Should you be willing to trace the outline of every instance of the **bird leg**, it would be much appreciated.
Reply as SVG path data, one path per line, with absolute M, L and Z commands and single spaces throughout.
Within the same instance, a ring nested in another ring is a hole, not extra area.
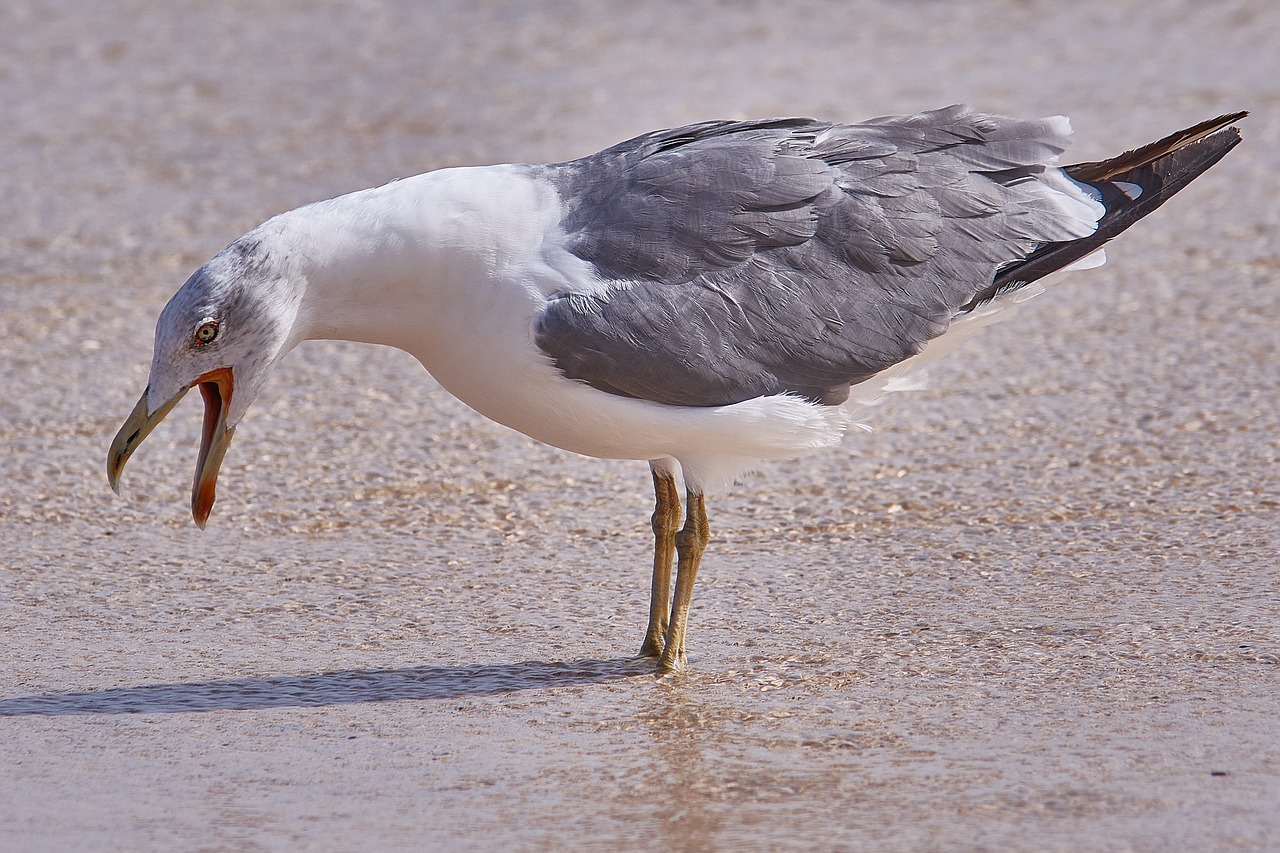
M 683 528 L 676 534 L 675 542 L 678 558 L 676 584 L 665 644 L 657 668 L 659 673 L 668 673 L 684 669 L 687 665 L 684 644 L 689 609 L 699 564 L 709 537 L 709 530 L 703 494 L 689 490 L 686 499 L 686 519 Z
M 674 476 L 669 472 L 652 468 L 656 501 L 652 524 L 655 539 L 649 622 L 640 653 L 641 657 L 658 657 L 662 653 L 669 624 L 671 580 L 676 537 L 681 517 L 680 499 Z

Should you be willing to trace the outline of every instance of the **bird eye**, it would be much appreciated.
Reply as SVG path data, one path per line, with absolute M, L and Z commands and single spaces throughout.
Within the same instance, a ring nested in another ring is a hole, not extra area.
M 218 337 L 219 331 L 219 325 L 216 321 L 210 320 L 206 320 L 197 327 L 194 334 L 194 342 L 196 346 L 201 346 L 212 342 Z

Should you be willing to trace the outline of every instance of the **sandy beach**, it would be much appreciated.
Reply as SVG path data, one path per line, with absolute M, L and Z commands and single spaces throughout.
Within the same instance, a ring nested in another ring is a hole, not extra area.
M 1280 845 L 1280 6 L 1269 2 L 794 2 L 80 3 L 42 0 L 0 10 L 0 472 L 0 851 L 822 850 L 863 851 L 1275 851 Z M 1099 160 L 1219 113 L 1248 108 L 1243 145 L 1173 201 L 1112 243 L 1105 268 L 1072 274 L 934 370 L 929 390 L 896 396 L 838 451 L 764 468 L 709 504 L 713 534 L 692 608 L 689 673 L 657 680 L 636 654 L 647 614 L 652 494 L 645 464 L 582 458 L 535 443 L 472 413 L 399 350 L 312 341 L 292 353 L 238 429 L 207 530 L 192 525 L 187 502 L 201 425 L 198 395 L 189 395 L 131 461 L 118 499 L 102 473 L 108 442 L 146 384 L 155 318 L 169 296 L 202 262 L 263 219 L 305 203 L 448 165 L 570 160 L 641 132 L 705 119 L 795 115 L 847 121 L 958 103 L 1001 114 L 1070 116 L 1077 135 L 1068 160 Z

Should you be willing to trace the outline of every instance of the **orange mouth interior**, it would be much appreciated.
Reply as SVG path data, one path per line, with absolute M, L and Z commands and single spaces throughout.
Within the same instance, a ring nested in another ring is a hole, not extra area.
M 201 441 L 193 485 L 192 509 L 196 522 L 202 526 L 211 511 L 216 495 L 216 482 L 226 444 L 226 415 L 233 388 L 233 377 L 230 368 L 219 368 L 197 378 L 193 385 L 198 385 L 204 404 L 204 412 Z M 211 452 L 216 446 L 217 451 L 211 460 Z

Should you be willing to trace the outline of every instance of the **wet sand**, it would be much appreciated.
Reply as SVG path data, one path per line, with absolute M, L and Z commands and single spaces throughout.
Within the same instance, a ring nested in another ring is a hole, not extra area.
M 956 4 L 399 3 L 10 3 L 0 14 L 0 432 L 0 617 L 4 644 L 0 708 L 0 850 L 793 850 L 1079 851 L 1280 849 L 1280 284 L 1280 8 L 1268 3 L 983 2 Z M 892 400 L 839 452 L 768 468 L 710 504 L 713 539 L 693 606 L 690 674 L 658 680 L 630 658 L 640 643 L 647 597 L 649 485 L 645 465 L 574 458 L 486 422 L 446 395 L 402 352 L 313 342 L 293 353 L 237 432 L 210 527 L 201 534 L 186 514 L 200 403 L 187 399 L 129 464 L 123 500 L 112 497 L 101 470 L 108 441 L 146 383 L 153 321 L 164 301 L 196 266 L 268 215 L 317 199 L 448 164 L 569 159 L 649 129 L 703 119 L 795 114 L 852 119 L 967 101 L 992 112 L 1073 117 L 1077 160 L 1097 159 L 1223 111 L 1250 108 L 1243 147 L 1112 247 L 1107 267 L 1068 278 L 935 370 L 932 390 Z

